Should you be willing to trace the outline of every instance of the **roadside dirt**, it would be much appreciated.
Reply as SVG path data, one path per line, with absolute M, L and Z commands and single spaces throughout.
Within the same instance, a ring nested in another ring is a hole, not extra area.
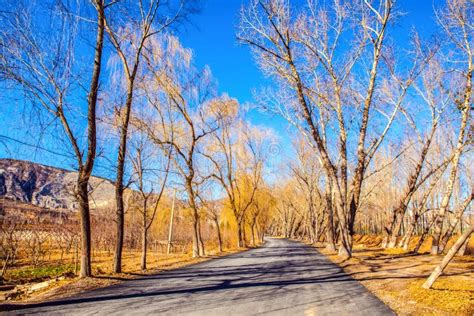
M 393 309 L 398 315 L 474 315 L 474 256 L 470 255 L 455 258 L 448 267 L 443 275 L 437 280 L 432 289 L 426 290 L 420 287 L 437 264 L 441 261 L 443 256 L 434 256 L 427 254 L 416 255 L 399 249 L 386 250 L 372 246 L 370 240 L 366 240 L 361 243 L 359 239 L 354 248 L 353 258 L 344 262 L 334 253 L 329 253 L 323 249 L 319 250 L 326 255 L 334 262 L 338 264 L 347 272 Z

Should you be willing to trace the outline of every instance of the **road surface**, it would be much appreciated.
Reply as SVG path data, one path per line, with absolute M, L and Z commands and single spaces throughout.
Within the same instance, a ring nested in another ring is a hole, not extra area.
M 311 247 L 294 241 L 269 238 L 263 247 L 175 270 L 124 282 L 116 285 L 91 291 L 68 299 L 47 302 L 7 312 L 9 314 L 27 314 L 34 313 L 60 315 L 112 315 L 144 315 L 148 314 L 161 315 L 253 315 L 257 314 L 282 315 L 393 315 L 392 311 L 365 288 Z

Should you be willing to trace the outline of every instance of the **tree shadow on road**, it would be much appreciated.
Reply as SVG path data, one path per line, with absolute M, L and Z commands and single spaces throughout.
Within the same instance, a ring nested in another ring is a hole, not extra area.
M 0 311 L 10 311 L 20 309 L 28 309 L 28 311 L 40 311 L 49 307 L 58 307 L 73 306 L 80 309 L 79 304 L 86 304 L 106 302 L 114 302 L 140 298 L 157 298 L 157 302 L 181 295 L 187 295 L 201 293 L 215 293 L 228 290 L 231 295 L 244 288 L 245 293 L 251 291 L 255 294 L 274 296 L 277 290 L 286 290 L 290 291 L 301 285 L 322 284 L 331 283 L 342 288 L 353 296 L 369 294 L 366 289 L 340 268 L 307 246 L 298 247 L 270 247 L 265 250 L 257 249 L 228 257 L 218 258 L 213 261 L 177 270 L 167 271 L 156 275 L 146 276 L 104 288 L 94 290 L 72 298 L 68 298 L 27 305 L 9 304 L 0 305 Z

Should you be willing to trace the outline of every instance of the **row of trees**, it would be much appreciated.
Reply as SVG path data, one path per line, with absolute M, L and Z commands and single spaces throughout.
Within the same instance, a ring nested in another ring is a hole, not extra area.
M 51 214 L 55 216 L 49 218 L 38 210 L 32 217 L 19 213 L 15 205 L 9 205 L 0 219 L 0 257 L 2 261 L 0 277 L 8 278 L 8 272 L 16 268 L 29 266 L 35 268 L 42 266 L 52 266 L 77 272 L 80 235 L 78 220 L 71 214 L 66 218 L 60 218 L 53 210 Z M 186 201 L 163 196 L 159 205 L 159 211 L 154 211 L 158 195 L 154 195 L 147 199 L 142 197 L 141 192 L 127 190 L 125 196 L 125 213 L 124 256 L 129 257 L 128 264 L 140 263 L 141 269 L 145 270 L 152 254 L 159 257 L 169 253 L 180 254 L 188 253 L 192 246 L 192 213 Z M 202 238 L 207 247 L 220 252 L 236 247 L 238 242 L 235 218 L 224 200 L 214 201 L 207 201 L 199 206 L 200 226 Z M 103 262 L 110 259 L 114 253 L 116 234 L 115 227 L 109 223 L 115 218 L 115 210 L 111 207 L 97 210 L 91 213 L 91 251 L 93 262 Z M 263 237 L 262 233 L 265 228 L 264 221 L 269 218 L 267 209 L 259 204 L 257 208 L 250 208 L 244 226 L 246 238 L 245 244 L 257 245 Z M 147 207 L 147 221 L 145 225 L 143 212 L 145 203 L 151 203 L 153 207 Z M 142 258 L 129 260 L 141 252 Z
M 379 236 L 382 246 L 387 248 L 400 247 L 417 253 L 425 250 L 429 235 L 434 233 L 433 224 L 444 193 L 444 186 L 448 180 L 448 172 L 438 180 L 439 186 L 427 186 L 414 196 L 414 203 L 409 206 L 406 215 L 401 222 L 399 231 L 392 246 L 386 242 L 386 229 L 393 217 L 393 211 L 398 205 L 400 196 L 403 192 L 403 185 L 409 173 L 413 157 L 407 152 L 394 160 L 394 156 L 385 153 L 378 158 L 384 169 L 370 176 L 367 180 L 368 189 L 363 191 L 363 204 L 355 220 L 354 235 L 366 235 Z M 337 214 L 333 214 L 334 196 L 328 189 L 324 174 L 316 153 L 305 142 L 303 138 L 294 143 L 296 158 L 288 167 L 288 178 L 274 188 L 274 194 L 279 196 L 273 215 L 272 234 L 292 238 L 305 239 L 316 244 L 324 242 L 328 250 L 334 251 L 340 239 Z M 443 251 L 453 235 L 462 233 L 470 226 L 472 214 L 468 209 L 473 197 L 464 190 L 464 180 L 469 180 L 468 187 L 473 187 L 470 178 L 472 166 L 461 166 L 460 175 L 453 188 L 453 204 L 456 208 L 447 214 L 444 223 L 448 228 L 443 236 Z M 425 201 L 424 211 L 420 212 L 420 204 Z M 443 141 L 442 145 L 447 146 Z
M 26 110 L 34 114 L 33 127 L 54 140 L 47 146 L 57 146 L 71 155 L 69 161 L 78 172 L 75 189 L 81 228 L 81 277 L 91 276 L 91 211 L 89 201 L 90 179 L 97 158 L 110 162 L 111 175 L 115 178 L 115 233 L 114 272 L 121 272 L 125 231 L 125 216 L 127 208 L 141 214 L 142 246 L 142 269 L 146 268 L 148 233 L 153 224 L 165 196 L 169 197 L 173 188 L 178 191 L 178 199 L 186 204 L 192 224 L 192 252 L 195 257 L 206 255 L 201 230 L 202 217 L 206 214 L 215 221 L 218 229 L 221 209 L 215 207 L 216 192 L 226 192 L 224 204 L 229 209 L 236 226 L 237 246 L 245 246 L 246 226 L 250 226 L 253 241 L 264 233 L 266 222 L 258 222 L 269 207 L 259 191 L 264 185 L 264 172 L 267 146 L 272 137 L 271 132 L 251 126 L 244 119 L 245 114 L 235 99 L 218 94 L 216 84 L 209 69 L 195 67 L 191 50 L 183 47 L 171 31 L 197 10 L 193 1 L 164 1 L 154 0 L 133 2 L 94 0 L 87 4 L 56 1 L 40 3 L 23 3 L 9 4 L 9 10 L 2 11 L 0 74 L 4 86 L 20 96 Z M 128 187 L 133 190 L 131 202 L 124 201 Z M 222 250 L 222 239 L 219 232 L 220 247 Z M 95 43 L 87 40 L 95 37 Z
M 384 234 L 384 247 L 408 246 L 414 234 L 420 234 L 419 244 L 431 233 L 433 254 L 441 253 L 460 225 L 465 226 L 472 197 L 471 167 L 466 163 L 472 156 L 472 66 L 473 3 L 466 0 L 449 0 L 434 12 L 439 34 L 428 40 L 413 31 L 408 42 L 394 35 L 394 25 L 401 15 L 393 0 L 310 2 L 297 8 L 285 0 L 253 0 L 243 8 L 237 37 L 240 42 L 251 47 L 259 67 L 271 80 L 271 87 L 260 90 L 255 96 L 260 107 L 287 120 L 295 132 L 293 151 L 296 158 L 284 163 L 288 175 L 279 172 L 273 184 L 269 185 L 268 162 L 274 137 L 269 130 L 249 124 L 238 101 L 217 91 L 216 83 L 208 67 L 198 68 L 193 63 L 192 51 L 183 47 L 171 31 L 197 9 L 190 1 L 164 2 L 153 0 L 135 2 L 94 0 L 87 4 L 52 1 L 44 4 L 15 4 L 2 14 L 0 70 L 2 85 L 13 90 L 31 112 L 38 129 L 47 131 L 61 149 L 67 148 L 78 175 L 75 195 L 78 201 L 81 227 L 81 276 L 91 276 L 91 232 L 89 198 L 89 181 L 97 157 L 109 163 L 115 187 L 115 247 L 114 272 L 121 272 L 124 242 L 126 209 L 137 211 L 141 220 L 142 268 L 146 268 L 147 236 L 165 200 L 175 188 L 190 216 L 193 256 L 206 255 L 202 227 L 204 218 L 216 224 L 217 238 L 222 249 L 221 227 L 224 222 L 234 227 L 237 246 L 244 246 L 249 239 L 255 244 L 267 233 L 324 241 L 343 258 L 351 257 L 355 232 Z M 127 188 L 135 189 L 131 202 L 127 202 Z
M 401 243 L 406 246 L 420 221 L 429 217 L 429 223 L 423 226 L 423 237 L 430 232 L 433 238 L 431 253 L 436 254 L 442 252 L 473 198 L 470 167 L 462 164 L 472 158 L 472 87 L 473 3 L 465 0 L 449 0 L 434 11 L 439 31 L 434 38 L 424 39 L 413 30 L 408 46 L 394 34 L 394 27 L 401 14 L 393 0 L 367 1 L 332 1 L 328 2 L 308 1 L 304 7 L 296 7 L 287 1 L 271 0 L 255 0 L 242 10 L 238 38 L 244 44 L 250 46 L 260 69 L 272 79 L 272 87 L 261 91 L 256 96 L 263 108 L 284 118 L 300 133 L 299 142 L 296 147 L 299 164 L 291 167 L 292 179 L 283 189 L 289 192 L 289 198 L 280 202 L 281 232 L 291 237 L 298 228 L 313 240 L 325 239 L 330 249 L 334 249 L 336 241 L 340 243 L 339 255 L 344 258 L 351 257 L 357 220 L 369 219 L 359 225 L 373 225 L 378 215 L 381 219 L 375 226 L 383 225 L 384 247 L 395 247 L 403 226 L 409 226 Z M 304 192 L 305 200 L 295 197 L 298 192 Z M 452 197 L 457 184 L 457 196 Z

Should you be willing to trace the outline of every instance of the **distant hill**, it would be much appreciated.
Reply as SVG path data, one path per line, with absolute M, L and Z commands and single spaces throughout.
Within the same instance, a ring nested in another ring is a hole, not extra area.
M 27 161 L 23 161 L 10 159 L 0 159 L 0 198 L 3 198 L 52 210 L 66 210 L 75 211 L 77 208 L 77 204 L 73 195 L 77 172 L 47 166 Z M 114 198 L 114 188 L 112 182 L 103 178 L 92 177 L 90 181 L 91 189 L 91 208 L 102 208 L 113 204 Z

